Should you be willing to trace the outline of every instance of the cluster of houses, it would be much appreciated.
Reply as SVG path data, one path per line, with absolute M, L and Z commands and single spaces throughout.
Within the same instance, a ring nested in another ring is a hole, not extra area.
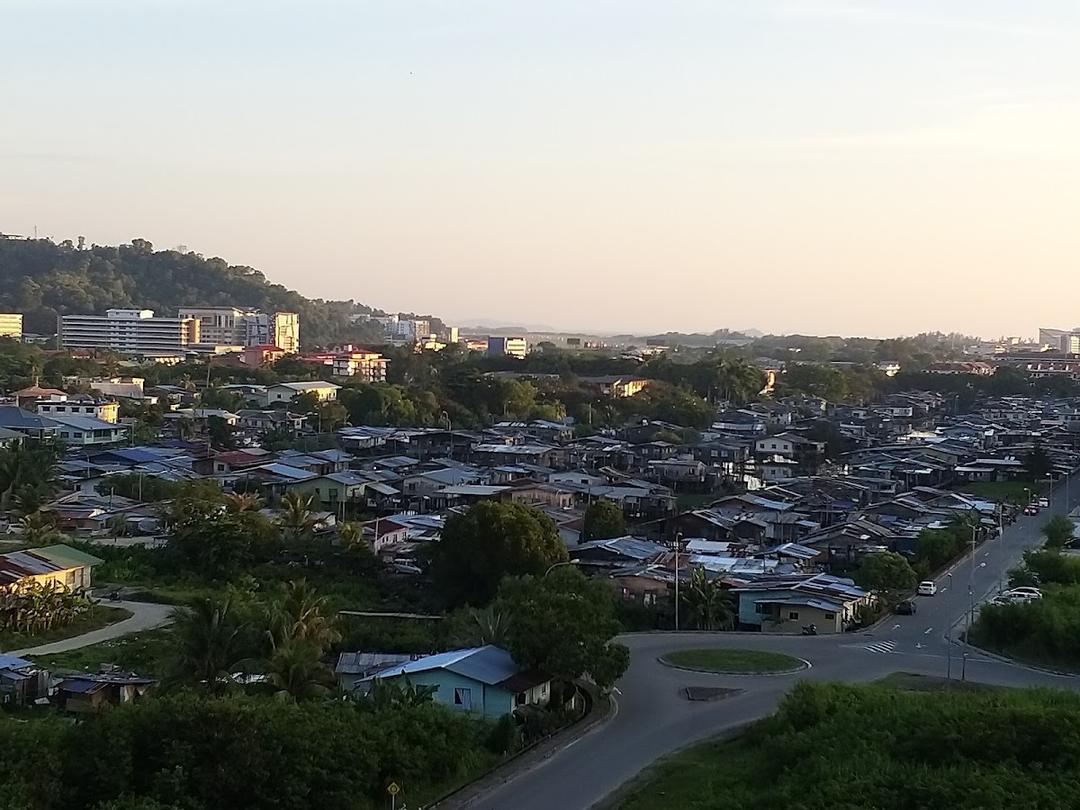
M 1009 506 L 979 494 L 981 484 L 1033 478 L 1028 459 L 1038 449 L 1046 462 L 1040 474 L 1051 478 L 1080 467 L 1080 409 L 1074 400 L 999 396 L 959 415 L 955 400 L 930 392 L 896 393 L 868 406 L 840 405 L 806 395 L 718 409 L 710 428 L 694 431 L 670 422 L 649 421 L 586 436 L 578 435 L 570 421 L 503 421 L 482 429 L 349 425 L 336 430 L 335 448 L 309 451 L 267 449 L 259 438 L 273 428 L 299 434 L 311 430 L 310 418 L 286 409 L 299 396 L 335 400 L 339 386 L 325 381 L 230 387 L 252 407 L 232 412 L 202 407 L 189 389 L 145 391 L 132 381 L 120 381 L 107 393 L 77 395 L 33 386 L 0 408 L 0 444 L 21 437 L 58 437 L 69 447 L 57 471 L 65 491 L 46 507 L 64 531 L 92 538 L 126 535 L 163 543 L 162 506 L 126 487 L 122 497 L 109 481 L 119 475 L 176 482 L 210 479 L 226 490 L 258 493 L 270 513 L 290 494 L 310 499 L 320 530 L 331 532 L 342 520 L 361 520 L 365 539 L 399 576 L 421 575 L 424 545 L 438 542 L 446 517 L 483 500 L 527 504 L 550 516 L 577 566 L 592 576 L 609 578 L 623 598 L 660 611 L 671 607 L 673 586 L 700 570 L 729 590 L 737 602 L 738 628 L 783 634 L 813 623 L 820 632 L 842 632 L 859 624 L 861 609 L 875 598 L 845 577 L 862 555 L 887 550 L 913 554 L 921 531 L 945 526 L 958 515 L 978 515 L 981 537 L 992 536 L 1013 515 Z M 495 715 L 508 705 L 543 703 L 547 686 L 541 673 L 521 673 L 496 648 L 478 648 L 416 659 L 350 652 L 338 664 L 343 686 L 380 676 L 438 685 L 437 699 L 456 707 Z M 118 415 L 117 400 L 158 396 L 170 409 L 157 438 L 137 445 Z M 583 538 L 584 511 L 600 500 L 618 505 L 626 518 L 627 536 L 601 539 Z M 73 706 L 139 691 L 143 683 L 85 683 Z M 233 426 L 240 449 L 215 450 L 204 436 L 214 416 Z M 33 683 L 34 673 L 8 660 L 0 677 Z M 613 396 L 624 396 L 630 381 L 604 379 Z M 195 424 L 194 437 L 176 429 L 180 419 Z

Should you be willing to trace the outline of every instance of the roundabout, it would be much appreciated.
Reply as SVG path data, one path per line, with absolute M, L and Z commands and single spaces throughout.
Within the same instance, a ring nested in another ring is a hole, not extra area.
M 774 651 L 718 647 L 675 650 L 658 656 L 660 663 L 673 668 L 696 672 L 730 675 L 767 675 L 790 674 L 810 668 L 810 661 Z

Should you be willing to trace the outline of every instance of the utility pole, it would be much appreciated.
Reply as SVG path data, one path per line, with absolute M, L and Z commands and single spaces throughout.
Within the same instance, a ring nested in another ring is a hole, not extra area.
M 947 653 L 947 681 L 951 681 L 951 654 L 952 650 L 951 635 L 951 624 L 946 631 Z
M 969 573 L 969 584 L 968 588 L 969 594 L 969 608 L 968 637 L 974 620 L 974 581 L 976 534 L 976 527 L 972 524 L 971 549 L 971 553 Z

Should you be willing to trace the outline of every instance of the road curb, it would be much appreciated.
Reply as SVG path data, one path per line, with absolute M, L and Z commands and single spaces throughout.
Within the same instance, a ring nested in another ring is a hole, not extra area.
M 755 677 L 784 676 L 806 671 L 812 668 L 812 663 L 805 659 L 794 656 L 790 656 L 800 662 L 800 666 L 785 670 L 757 672 L 753 671 L 732 671 L 698 668 L 675 664 L 664 659 L 665 653 L 655 658 L 661 665 L 673 669 L 702 674 L 746 677 L 751 676 Z
M 1080 677 L 1080 672 L 1059 670 L 1043 667 L 987 650 L 972 643 L 956 641 L 955 645 L 965 650 L 971 650 L 996 662 L 1041 673 L 1064 677 Z

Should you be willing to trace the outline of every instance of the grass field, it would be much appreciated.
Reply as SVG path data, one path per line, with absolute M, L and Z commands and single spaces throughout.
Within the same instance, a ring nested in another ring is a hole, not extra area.
M 717 672 L 740 673 L 761 673 L 782 672 L 800 668 L 803 664 L 799 659 L 779 653 L 739 649 L 708 648 L 675 651 L 662 656 L 662 660 L 672 665 L 694 669 Z
M 12 650 L 28 648 L 66 639 L 101 628 L 130 617 L 132 613 L 124 608 L 94 605 L 88 612 L 69 624 L 36 634 L 27 634 L 11 632 L 0 632 L 0 650 Z
M 724 495 L 717 493 L 684 493 L 676 495 L 677 504 L 678 511 L 685 511 L 704 508 Z
M 97 644 L 56 654 L 30 657 L 37 663 L 54 672 L 68 670 L 81 672 L 98 670 L 102 664 L 114 664 L 126 671 L 133 671 L 142 675 L 157 676 L 163 674 L 161 665 L 173 647 L 173 633 L 172 628 L 164 627 L 131 634 Z
M 1029 501 L 1032 494 L 1044 494 L 1046 490 L 1046 482 L 1016 481 L 999 481 L 997 482 L 977 482 L 964 484 L 956 487 L 957 491 L 992 500 L 1009 502 L 1020 505 L 1024 505 Z

